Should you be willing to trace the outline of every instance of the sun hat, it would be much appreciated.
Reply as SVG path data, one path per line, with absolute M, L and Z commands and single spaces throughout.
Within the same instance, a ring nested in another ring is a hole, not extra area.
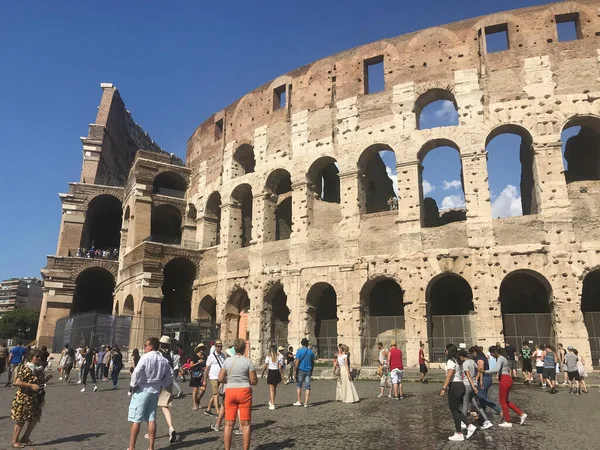
M 166 344 L 170 344 L 171 342 L 170 336 L 164 335 L 160 338 L 159 343 Z

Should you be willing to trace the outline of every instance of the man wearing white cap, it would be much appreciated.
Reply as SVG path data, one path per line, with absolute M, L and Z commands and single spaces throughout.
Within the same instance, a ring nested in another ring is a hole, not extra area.
M 173 397 L 172 392 L 173 386 L 172 381 L 168 386 L 161 389 L 158 402 L 158 406 L 161 408 L 168 426 L 169 442 L 172 443 L 176 441 L 176 433 L 173 424 L 170 408 L 172 404 Z M 163 335 L 159 341 L 159 352 L 168 362 L 171 369 L 173 368 L 172 357 L 171 359 L 170 350 L 171 342 L 169 336 Z
M 214 344 L 215 351 L 210 354 L 207 360 L 207 369 L 204 375 L 204 385 L 207 385 L 206 380 L 208 377 L 212 391 L 212 395 L 207 406 L 205 413 L 205 415 L 212 416 L 211 407 L 214 403 L 217 417 L 219 413 L 219 391 L 220 385 L 218 381 L 218 377 L 225 361 L 225 356 L 222 352 L 223 345 L 221 340 L 217 340 Z

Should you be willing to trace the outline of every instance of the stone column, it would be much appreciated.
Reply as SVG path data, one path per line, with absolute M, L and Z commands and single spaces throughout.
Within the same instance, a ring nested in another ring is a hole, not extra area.
M 85 212 L 81 211 L 77 211 L 65 210 L 63 205 L 63 211 L 56 254 L 59 256 L 69 256 L 69 252 L 71 252 L 71 256 L 75 256 L 75 252 L 81 245 L 81 240 L 85 218 Z
M 145 197 L 136 197 L 133 204 L 130 218 L 129 233 L 131 234 L 130 241 L 131 249 L 145 240 L 151 233 L 152 198 L 144 196 Z
M 411 368 L 418 367 L 418 354 L 420 342 L 426 342 L 428 338 L 427 335 L 427 311 L 425 295 L 425 290 L 421 290 L 418 282 L 412 282 L 412 280 L 407 280 L 411 283 L 403 282 L 402 287 L 404 290 L 404 307 L 405 329 L 406 344 L 405 348 L 406 352 L 406 365 Z M 423 350 L 427 353 L 427 345 Z
M 221 205 L 221 218 L 222 222 L 221 233 L 221 241 L 220 250 L 225 253 L 229 250 L 239 248 L 241 245 L 241 207 L 236 204 L 227 203 Z
M 287 305 L 290 311 L 288 329 L 288 345 L 292 345 L 296 349 L 300 346 L 300 342 L 305 335 L 306 319 L 306 310 L 305 303 L 301 297 L 300 286 L 300 280 L 301 270 L 292 270 L 285 278 L 284 284 L 287 297 Z
M 491 245 L 495 245 L 495 237 L 493 232 L 491 208 L 486 158 L 488 153 L 484 150 L 461 153 L 461 157 L 463 184 L 467 214 L 467 232 L 468 242 L 470 247 L 482 247 Z
M 359 173 L 357 169 L 339 174 L 340 178 L 340 188 L 342 219 L 340 223 L 340 239 L 345 239 L 345 244 L 343 250 L 343 257 L 346 259 L 356 258 L 359 254 L 359 244 L 358 239 L 360 235 L 359 222 L 360 224 L 360 215 L 358 189 L 358 179 Z
M 292 184 L 292 233 L 290 237 L 290 257 L 292 264 L 305 261 L 306 249 L 306 245 L 308 238 L 308 228 L 312 219 L 313 209 L 312 211 L 313 198 L 306 182 L 306 181 Z
M 421 187 L 419 183 L 419 168 L 420 164 L 418 160 L 401 162 L 396 165 L 398 181 L 398 191 L 399 199 L 398 216 L 396 221 L 398 225 L 398 234 L 403 237 L 399 241 L 399 253 L 412 253 L 420 251 L 422 247 L 420 232 L 421 230 L 421 216 L 420 207 Z

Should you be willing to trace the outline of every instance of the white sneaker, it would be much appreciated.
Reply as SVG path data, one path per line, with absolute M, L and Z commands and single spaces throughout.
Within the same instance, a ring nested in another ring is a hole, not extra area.
M 381 394 L 377 395 L 377 398 L 381 398 L 383 395 L 384 394 Z
M 220 431 L 219 427 L 216 426 L 216 424 L 212 425 L 209 427 L 214 431 L 218 432 Z
M 297 402 L 293 403 L 293 406 L 302 406 L 302 403 L 299 401 L 295 401 Z
M 526 412 L 525 414 L 524 412 L 520 418 L 520 425 L 523 425 L 528 416 L 527 416 Z
M 309 404 L 308 406 L 308 403 L 304 403 L 306 404 L 302 405 L 306 408 L 308 408 Z
M 467 432 L 466 439 L 469 439 L 475 432 L 477 428 L 477 427 L 472 424 L 470 424 L 467 428 Z
M 275 406 L 274 404 L 270 404 L 269 406 L 269 410 L 275 410 Z
M 483 425 L 482 425 L 480 429 L 483 430 L 485 430 L 491 428 L 493 425 L 493 423 L 488 420 L 489 421 L 485 421 Z
M 511 428 L 513 423 L 504 421 L 497 425 L 500 427 L 505 428 Z
M 64 379 L 61 377 L 60 376 L 58 380 L 61 381 Z
M 449 437 L 448 440 L 453 441 L 464 441 L 464 435 L 461 433 L 455 433 L 455 434 Z
M 93 392 L 97 392 L 98 388 L 97 385 L 94 385 Z
M 78 380 L 77 383 L 77 384 L 81 384 L 82 382 L 82 380 Z
M 149 439 L 149 434 L 145 434 L 144 437 L 145 439 Z
M 463 422 L 461 422 L 461 429 L 463 430 L 468 429 L 467 425 Z
M 130 396 L 132 395 L 131 391 L 128 391 L 127 395 Z
M 392 393 L 388 394 L 388 398 L 391 399 L 392 398 L 392 394 L 390 394 Z
M 85 386 L 79 391 L 82 392 L 86 392 L 86 390 Z
M 174 429 L 172 428 L 170 428 L 169 431 L 169 443 L 174 443 L 176 439 L 176 433 Z

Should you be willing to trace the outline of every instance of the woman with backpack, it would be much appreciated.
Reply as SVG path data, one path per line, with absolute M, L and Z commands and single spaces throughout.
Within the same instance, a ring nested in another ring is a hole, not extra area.
M 455 427 L 455 434 L 447 438 L 451 441 L 464 441 L 465 437 L 462 431 L 461 423 L 467 424 L 468 420 L 462 410 L 463 400 L 465 393 L 465 387 L 463 383 L 463 369 L 461 361 L 459 357 L 457 347 L 453 344 L 448 344 L 445 351 L 447 359 L 446 366 L 446 378 L 439 396 L 445 396 L 448 389 L 448 404 L 451 412 Z M 477 428 L 471 424 L 467 428 L 467 439 L 470 438 Z
M 204 344 L 199 344 L 194 349 L 195 354 L 192 358 L 189 368 L 190 380 L 189 386 L 193 388 L 192 395 L 193 406 L 191 410 L 196 411 L 200 408 L 200 402 L 206 391 L 206 387 L 203 382 L 204 378 L 204 372 L 206 368 L 206 361 L 204 355 Z

